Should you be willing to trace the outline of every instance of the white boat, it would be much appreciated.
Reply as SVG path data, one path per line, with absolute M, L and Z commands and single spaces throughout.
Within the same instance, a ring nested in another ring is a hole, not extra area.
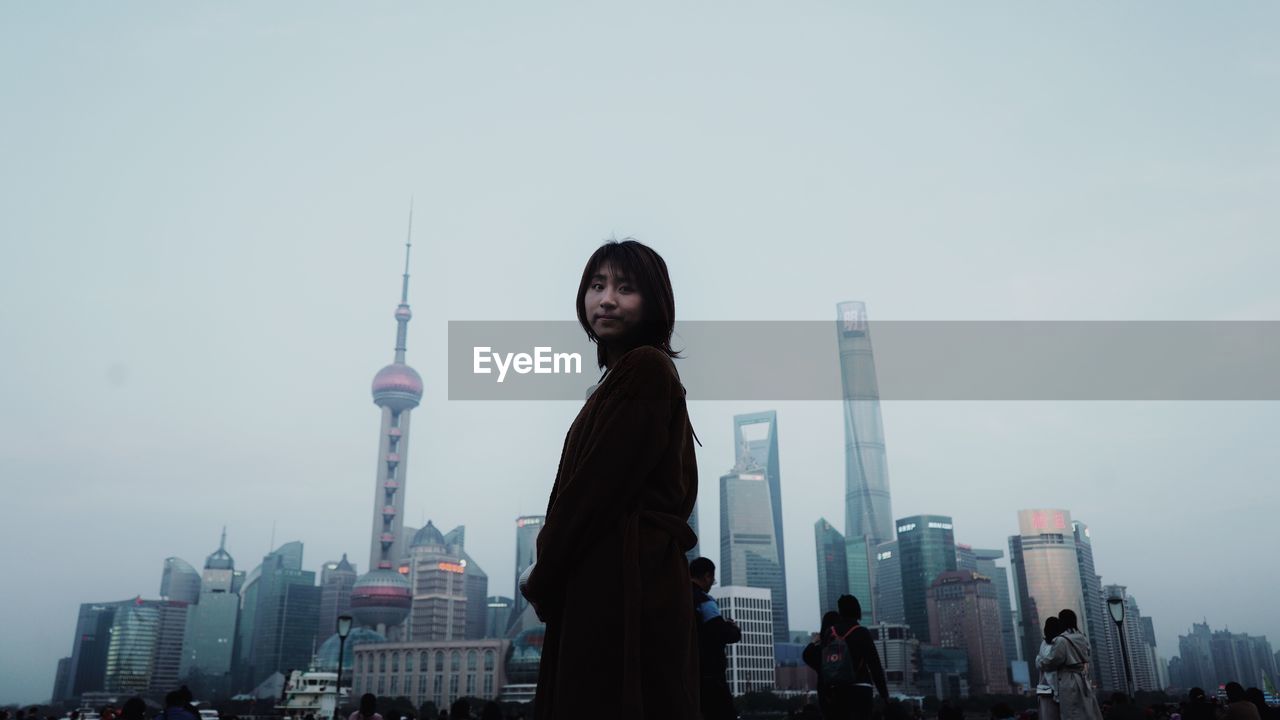
M 283 702 L 275 707 L 287 718 L 306 718 L 309 714 L 317 720 L 326 720 L 333 717 L 338 697 L 336 689 L 337 673 L 311 669 L 306 671 L 292 671 L 286 679 Z M 346 702 L 348 695 L 347 688 L 342 689 L 342 700 Z

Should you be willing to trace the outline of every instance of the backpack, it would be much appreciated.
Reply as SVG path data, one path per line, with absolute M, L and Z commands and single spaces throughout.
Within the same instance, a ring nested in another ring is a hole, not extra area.
M 837 633 L 834 627 L 830 628 L 831 636 L 829 640 L 822 648 L 820 677 L 826 685 L 853 685 L 856 681 L 855 670 L 846 638 L 860 626 L 856 623 L 842 635 Z

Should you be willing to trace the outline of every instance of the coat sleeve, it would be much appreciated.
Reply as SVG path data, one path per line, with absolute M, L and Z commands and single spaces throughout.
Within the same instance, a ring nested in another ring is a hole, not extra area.
M 802 650 L 802 659 L 804 663 L 816 672 L 820 672 L 820 644 L 817 642 L 811 642 Z
M 1057 670 L 1071 663 L 1070 662 L 1066 639 L 1061 636 L 1055 638 L 1047 653 L 1043 651 L 1037 657 L 1037 664 L 1040 669 L 1052 671 Z
M 584 429 L 574 446 L 566 445 L 563 453 L 573 453 L 577 459 L 569 475 L 558 478 L 543 527 L 539 532 L 537 561 L 527 583 L 526 596 L 539 605 L 540 611 L 554 614 L 567 579 L 580 568 L 586 554 L 611 533 L 616 533 L 628 513 L 636 508 L 643 484 L 666 451 L 677 392 L 682 392 L 668 358 L 658 349 L 643 347 L 629 352 L 613 371 L 614 377 L 595 392 L 604 393 L 591 419 L 592 426 Z
M 862 655 L 866 659 L 867 667 L 870 673 L 872 681 L 882 697 L 887 701 L 889 697 L 885 673 L 874 641 L 868 629 L 861 626 L 854 634 Z

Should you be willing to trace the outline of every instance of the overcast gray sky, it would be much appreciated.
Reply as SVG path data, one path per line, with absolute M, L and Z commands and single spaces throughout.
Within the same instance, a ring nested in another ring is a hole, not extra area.
M 199 566 L 225 522 L 238 568 L 251 569 L 275 540 L 303 540 L 307 569 L 347 552 L 365 571 L 378 415 L 368 396 L 371 375 L 390 359 L 408 197 L 417 200 L 409 357 L 428 387 L 415 416 L 407 493 L 409 523 L 467 524 L 469 552 L 489 574 L 491 594 L 512 594 L 514 516 L 542 511 L 575 402 L 447 403 L 444 360 L 447 320 L 571 320 L 577 279 L 588 254 L 609 234 L 633 235 L 657 248 L 671 267 L 680 318 L 706 320 L 833 320 L 836 301 L 866 300 L 871 319 L 1278 319 L 1280 129 L 1280 7 L 1265 2 L 1088 4 L 612 3 L 387 3 L 383 4 L 6 3 L 0 7 L 0 508 L 0 702 L 46 700 L 58 658 L 70 653 L 79 603 L 157 595 L 163 558 L 174 554 Z M 883 405 L 894 514 L 953 514 L 958 541 L 1005 549 L 1022 507 L 1063 506 L 1091 526 L 1103 581 L 1126 584 L 1155 624 L 1163 657 L 1195 620 L 1280 639 L 1275 609 L 1276 403 L 894 403 Z M 777 409 L 793 628 L 817 626 L 813 521 L 843 522 L 843 446 L 839 403 L 701 403 L 690 407 L 701 440 L 703 548 L 718 554 L 717 477 L 732 464 L 731 415 Z

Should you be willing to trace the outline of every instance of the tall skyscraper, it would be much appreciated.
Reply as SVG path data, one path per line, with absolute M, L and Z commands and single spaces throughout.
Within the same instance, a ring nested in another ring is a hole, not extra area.
M 1182 661 L 1182 674 L 1185 687 L 1213 688 L 1219 684 L 1218 675 L 1214 662 L 1212 650 L 1212 633 L 1207 623 L 1193 623 L 1191 634 L 1179 636 L 1179 656 Z
M 775 610 L 779 609 L 781 618 L 787 618 L 786 561 L 782 509 L 777 411 L 770 410 L 753 413 L 734 415 L 735 467 L 757 468 L 764 472 L 769 489 L 773 532 L 775 538 L 781 583 L 780 593 L 775 592 L 773 600 Z
M 461 558 L 465 569 L 465 592 L 467 597 L 466 626 L 463 639 L 481 639 L 485 637 L 486 628 L 488 581 L 487 575 L 465 550 L 465 526 L 459 526 L 444 535 L 447 550 Z
M 411 549 L 408 576 L 413 592 L 412 608 L 406 626 L 407 641 L 415 642 L 461 640 L 466 635 L 467 613 L 467 597 L 465 580 L 466 560 L 450 550 L 444 537 L 431 521 L 416 533 Z
M 1135 598 L 1127 593 L 1125 586 L 1112 584 L 1101 587 L 1102 595 L 1107 598 L 1117 597 L 1124 601 L 1125 611 L 1123 626 L 1134 689 L 1138 691 L 1150 691 L 1161 690 L 1156 658 L 1154 633 L 1149 619 L 1142 616 Z M 1110 646 L 1120 649 L 1120 639 L 1114 622 L 1104 623 Z M 1121 678 L 1123 678 L 1123 666 L 1121 666 Z
M 886 623 L 896 625 L 906 625 L 902 584 L 901 567 L 897 540 L 879 544 L 876 548 L 874 575 L 876 581 L 873 592 L 874 596 L 874 623 Z
M 817 617 L 828 611 L 836 609 L 838 598 L 847 592 L 849 587 L 845 554 L 845 538 L 824 518 L 815 522 L 815 542 L 817 558 L 817 571 L 819 594 L 819 605 Z
M 898 554 L 901 576 L 903 610 L 907 624 L 922 643 L 932 643 L 927 602 L 928 589 L 941 573 L 956 570 L 956 554 L 952 517 L 937 515 L 918 515 L 897 520 Z
M 932 641 L 941 647 L 962 649 L 966 651 L 968 662 L 968 681 L 971 693 L 976 695 L 991 694 L 1010 694 L 1012 690 L 1007 678 L 1007 663 L 1005 659 L 997 593 L 990 579 L 972 570 L 942 572 L 931 584 L 927 593 L 928 616 Z
M 233 559 L 225 548 L 226 533 L 224 528 L 219 548 L 206 558 L 202 578 L 200 602 L 189 609 L 179 672 L 179 676 L 185 678 L 196 672 L 214 682 L 223 691 L 228 690 L 234 658 L 233 654 L 240 606 L 240 597 L 235 591 L 236 572 Z
M 369 572 L 358 579 L 352 590 L 351 603 L 352 613 L 356 621 L 393 639 L 399 639 L 397 629 L 408 615 L 413 600 L 408 580 L 396 570 L 405 553 L 403 530 L 404 499 L 406 489 L 411 411 L 419 405 L 423 394 L 423 383 L 419 374 L 405 362 L 408 324 L 412 316 L 408 302 L 409 270 L 412 230 L 412 211 L 411 207 L 400 303 L 395 312 L 397 332 L 393 363 L 383 368 L 376 374 L 372 384 L 372 397 L 382 416 L 376 465 Z
M 720 479 L 720 522 L 721 544 L 719 582 L 724 585 L 767 589 L 771 592 L 774 642 L 784 643 L 789 641 L 789 631 L 785 611 L 778 606 L 781 601 L 785 606 L 785 591 L 772 518 L 771 497 L 765 473 L 759 468 L 736 467 Z
M 292 541 L 264 557 L 256 584 L 256 605 L 250 659 L 249 685 L 256 685 L 274 672 L 283 672 L 293 669 L 306 669 L 315 646 L 320 602 L 320 589 L 316 584 L 315 572 L 301 570 L 302 542 Z
M 996 564 L 996 560 L 1003 558 L 1004 551 L 997 549 L 987 549 L 973 548 L 976 570 L 980 574 L 990 578 L 997 592 L 1001 619 L 1002 636 L 1006 661 L 1010 663 L 1019 659 L 1019 647 L 1014 625 L 1014 615 L 1012 607 L 1007 568 Z
M 886 451 L 875 365 L 865 304 L 857 301 L 838 303 L 836 325 L 843 390 L 844 408 L 846 485 L 846 539 L 868 536 L 871 546 L 894 539 Z
M 201 575 L 188 562 L 176 557 L 168 557 L 164 561 L 160 591 L 161 598 L 169 600 L 187 603 L 194 603 L 198 602 L 201 589 Z
M 1015 581 L 1022 631 L 1022 654 L 1024 659 L 1034 659 L 1042 639 L 1044 619 L 1065 609 L 1074 610 L 1083 628 L 1087 628 L 1088 616 L 1083 603 L 1083 593 L 1069 511 L 1060 509 L 1034 509 L 1018 511 L 1019 535 L 1009 537 L 1010 559 Z M 1032 667 L 1033 678 L 1038 674 Z
M 322 565 L 320 577 L 321 596 L 317 632 L 317 639 L 326 639 L 336 633 L 337 618 L 350 612 L 351 597 L 352 589 L 358 577 L 356 566 L 352 564 L 344 553 L 339 561 L 328 561 Z
M 501 596 L 491 596 L 486 599 L 486 621 L 484 638 L 499 638 L 504 637 L 511 620 L 511 613 L 514 602 L 512 598 Z
M 528 567 L 536 562 L 537 552 L 537 538 L 545 519 L 544 515 L 519 516 L 515 521 L 516 531 L 516 552 L 513 588 L 514 592 L 513 599 L 514 603 L 510 614 L 511 630 L 520 620 L 528 604 L 519 590 L 519 579 Z
M 77 634 L 67 675 L 70 696 L 77 697 L 87 692 L 100 692 L 140 694 L 172 689 L 177 679 L 188 603 L 163 600 L 145 600 L 140 597 L 122 602 L 81 604 L 77 627 Z
M 859 600 L 865 616 L 875 617 L 875 592 L 876 582 L 874 577 L 875 559 L 877 544 L 873 544 L 869 535 L 845 537 L 846 574 L 848 578 L 848 592 Z
M 1106 600 L 1102 588 L 1101 578 L 1096 572 L 1093 555 L 1091 534 L 1087 525 L 1078 521 L 1072 521 L 1073 539 L 1076 549 L 1077 563 L 1081 581 L 1083 601 L 1086 609 L 1086 618 L 1082 619 L 1082 630 L 1087 633 L 1091 647 L 1091 658 L 1090 667 L 1095 683 L 1104 690 L 1125 691 L 1123 663 L 1115 662 L 1122 659 L 1119 647 L 1114 647 L 1111 641 L 1115 633 L 1114 628 L 1108 628 L 1112 623 Z

